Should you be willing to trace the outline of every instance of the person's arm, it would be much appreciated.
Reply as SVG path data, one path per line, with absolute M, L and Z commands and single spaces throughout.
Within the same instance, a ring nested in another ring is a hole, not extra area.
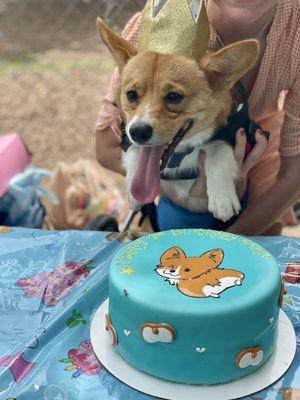
M 240 199 L 244 196 L 247 186 L 248 174 L 251 168 L 253 168 L 259 161 L 267 147 L 267 140 L 260 129 L 256 131 L 255 135 L 256 143 L 250 153 L 245 157 L 247 142 L 246 133 L 243 127 L 236 132 L 236 142 L 234 150 L 234 156 L 237 163 L 239 173 L 235 180 L 238 198 Z M 188 209 L 191 211 L 199 212 L 199 209 L 207 209 L 207 204 L 203 203 L 202 207 L 199 203 L 199 198 L 205 198 L 207 193 L 206 176 L 204 164 L 206 155 L 204 150 L 200 150 L 199 155 L 199 174 L 192 187 L 187 198 L 179 198 L 176 190 L 172 191 L 170 186 L 168 190 L 168 196 L 172 201 L 180 206 Z
M 228 230 L 229 232 L 253 236 L 261 234 L 273 224 L 279 220 L 283 213 L 297 201 L 300 197 L 300 74 L 295 81 L 286 99 L 284 107 L 285 113 L 285 119 L 281 134 L 281 144 L 280 148 L 281 158 L 281 167 L 275 183 L 252 204 L 249 205 L 241 214 L 237 220 Z
M 284 212 L 296 202 L 300 197 L 300 178 L 299 174 L 300 168 L 300 155 L 293 157 L 282 157 L 281 162 L 281 168 L 275 184 L 259 197 L 254 203 L 249 205 L 242 213 L 237 220 L 228 230 L 228 232 L 252 236 L 259 235 L 274 223 L 278 221 Z
M 123 170 L 121 156 L 121 149 L 120 145 L 121 141 L 120 129 L 121 117 L 119 111 L 113 105 L 111 101 L 104 99 L 99 115 L 96 127 L 96 156 L 99 163 L 104 167 L 118 173 L 125 175 L 125 171 Z M 114 77 L 110 84 L 109 91 L 114 90 Z M 116 76 L 116 72 L 115 70 L 113 77 Z
M 125 175 L 125 171 L 122 166 L 120 142 L 121 144 L 121 136 L 120 132 L 121 116 L 119 110 L 113 105 L 120 80 L 118 69 L 116 68 L 113 73 L 109 86 L 107 94 L 102 104 L 101 110 L 100 110 L 96 127 L 96 156 L 99 163 L 104 167 L 118 173 Z M 122 36 L 128 40 L 132 44 L 137 45 L 138 39 L 138 35 L 141 19 L 141 12 L 132 17 L 123 30 Z
M 105 129 L 96 131 L 96 153 L 98 162 L 105 168 L 118 173 L 125 176 L 125 171 L 122 165 L 122 160 L 120 144 L 120 140 L 115 133 L 113 129 L 110 126 Z

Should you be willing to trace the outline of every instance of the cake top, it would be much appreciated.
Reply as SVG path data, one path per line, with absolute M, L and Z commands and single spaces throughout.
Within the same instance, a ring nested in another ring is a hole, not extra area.
M 274 291 L 274 287 L 280 287 L 280 274 L 278 266 L 273 256 L 262 247 L 249 239 L 228 233 L 201 229 L 183 229 L 156 233 L 146 236 L 128 244 L 119 251 L 113 260 L 110 269 L 110 285 L 114 285 L 120 292 L 125 293 L 141 304 L 155 304 L 156 308 L 164 310 L 168 307 L 170 311 L 183 312 L 187 314 L 206 312 L 222 313 L 251 304 L 256 299 L 268 298 Z

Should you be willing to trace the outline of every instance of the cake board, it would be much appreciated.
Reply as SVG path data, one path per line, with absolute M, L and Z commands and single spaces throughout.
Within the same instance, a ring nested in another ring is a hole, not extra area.
M 172 400 L 181 400 L 184 398 L 191 400 L 208 399 L 213 400 L 229 400 L 244 397 L 260 391 L 271 385 L 283 376 L 291 364 L 294 358 L 296 350 L 296 339 L 294 329 L 287 315 L 281 309 L 279 316 L 279 331 L 274 353 L 266 364 L 253 373 L 236 381 L 217 385 L 189 385 L 181 383 L 176 383 L 163 380 L 139 371 L 127 363 L 115 350 L 111 344 L 109 336 L 105 328 L 105 315 L 108 311 L 108 298 L 102 304 L 95 313 L 91 325 L 91 342 L 96 355 L 104 367 L 115 377 L 129 386 L 143 393 L 160 398 Z

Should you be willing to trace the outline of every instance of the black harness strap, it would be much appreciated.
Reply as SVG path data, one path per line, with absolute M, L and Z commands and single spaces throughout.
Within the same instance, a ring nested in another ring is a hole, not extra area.
M 151 204 L 144 205 L 141 209 L 142 216 L 141 217 L 139 222 L 139 226 L 141 226 L 144 221 L 146 217 L 148 217 L 150 221 L 150 223 L 154 232 L 158 232 L 160 231 L 157 220 L 157 212 L 155 203 L 149 203 Z

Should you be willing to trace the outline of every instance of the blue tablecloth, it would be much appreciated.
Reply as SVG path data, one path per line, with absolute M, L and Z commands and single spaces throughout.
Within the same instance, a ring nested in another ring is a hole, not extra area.
M 108 295 L 107 273 L 109 262 L 122 245 L 118 240 L 108 241 L 104 232 L 77 232 L 73 231 L 57 232 L 39 231 L 23 229 L 0 229 L 0 399 L 14 398 L 18 400 L 113 400 L 140 400 L 153 399 L 128 387 L 113 377 L 101 365 L 92 352 L 90 340 L 90 322 L 97 308 Z M 296 357 L 291 367 L 284 377 L 272 387 L 247 399 L 266 399 L 291 400 L 300 399 L 300 370 L 299 366 L 300 352 L 300 296 L 299 287 L 293 275 L 297 273 L 297 263 L 285 277 L 295 283 L 286 283 L 287 294 L 284 299 L 284 308 L 296 329 L 298 350 Z M 280 263 L 281 271 L 285 272 L 288 264 L 300 262 L 300 241 L 282 237 L 277 238 L 261 238 L 256 240 L 272 253 Z

